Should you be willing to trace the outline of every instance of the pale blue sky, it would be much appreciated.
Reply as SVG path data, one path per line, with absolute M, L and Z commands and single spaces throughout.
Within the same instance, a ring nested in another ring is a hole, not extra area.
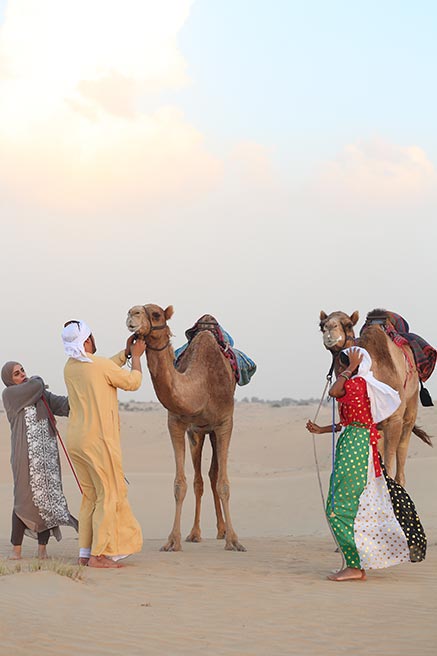
M 437 161 L 437 87 L 435 83 L 437 58 L 437 5 L 433 2 L 371 0 L 363 2 L 311 0 L 305 2 L 286 0 L 259 1 L 225 0 L 218 2 L 205 0 L 196 3 L 180 37 L 181 48 L 187 59 L 194 85 L 178 95 L 178 100 L 194 123 L 217 138 L 226 140 L 243 137 L 258 140 L 275 148 L 280 158 L 304 156 L 317 159 L 337 150 L 342 143 L 379 134 L 396 141 L 420 144 Z

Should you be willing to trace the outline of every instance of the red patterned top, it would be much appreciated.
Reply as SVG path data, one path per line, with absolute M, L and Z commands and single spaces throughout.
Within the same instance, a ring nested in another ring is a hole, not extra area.
M 372 446 L 375 471 L 376 477 L 381 476 L 381 470 L 377 446 L 377 441 L 381 437 L 372 418 L 370 400 L 367 393 L 367 386 L 366 381 L 362 378 L 358 376 L 346 381 L 344 385 L 345 395 L 337 399 L 339 406 L 340 421 L 343 426 L 354 424 L 370 429 L 369 441 Z

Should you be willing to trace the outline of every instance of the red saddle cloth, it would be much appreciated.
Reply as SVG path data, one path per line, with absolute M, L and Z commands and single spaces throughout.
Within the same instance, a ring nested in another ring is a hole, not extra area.
M 421 337 L 409 331 L 409 326 L 406 320 L 398 314 L 387 310 L 384 314 L 386 321 L 381 325 L 394 343 L 401 347 L 407 345 L 412 349 L 420 381 L 425 382 L 430 377 L 434 370 L 437 359 L 437 350 L 434 348 Z M 372 321 L 371 312 L 366 317 L 366 322 L 361 330 L 361 333 Z

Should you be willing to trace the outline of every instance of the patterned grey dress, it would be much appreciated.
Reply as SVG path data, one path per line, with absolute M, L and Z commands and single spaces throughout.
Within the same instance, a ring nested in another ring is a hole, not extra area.
M 50 528 L 57 541 L 61 539 L 60 525 L 69 525 L 77 530 L 77 520 L 71 515 L 63 492 L 57 438 L 48 416 L 48 412 L 41 398 L 43 394 L 45 399 L 53 414 L 60 416 L 68 416 L 69 410 L 68 397 L 56 396 L 45 389 L 44 381 L 39 377 L 32 377 L 27 382 L 9 386 L 3 391 L 3 403 L 11 428 L 11 464 L 14 481 L 14 511 L 27 527 L 26 533 L 36 538 L 38 533 Z

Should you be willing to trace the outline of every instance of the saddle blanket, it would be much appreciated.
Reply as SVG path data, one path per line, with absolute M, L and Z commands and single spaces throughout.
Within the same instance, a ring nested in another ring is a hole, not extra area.
M 184 333 L 188 341 L 182 346 L 175 350 L 174 367 L 178 368 L 179 360 L 191 341 L 198 332 L 205 329 L 203 326 L 207 325 L 210 332 L 214 335 L 223 355 L 229 359 L 236 381 L 239 386 L 243 386 L 249 383 L 256 370 L 256 365 L 252 359 L 244 353 L 234 347 L 234 341 L 230 334 L 225 330 L 215 321 L 202 321 L 202 316 L 192 327 Z
M 425 382 L 430 377 L 434 370 L 437 358 L 437 350 L 435 349 L 421 337 L 409 331 L 409 326 L 406 320 L 399 315 L 388 310 L 386 313 L 387 320 L 384 326 L 384 330 L 394 342 L 397 346 L 407 345 L 412 349 L 420 381 Z

